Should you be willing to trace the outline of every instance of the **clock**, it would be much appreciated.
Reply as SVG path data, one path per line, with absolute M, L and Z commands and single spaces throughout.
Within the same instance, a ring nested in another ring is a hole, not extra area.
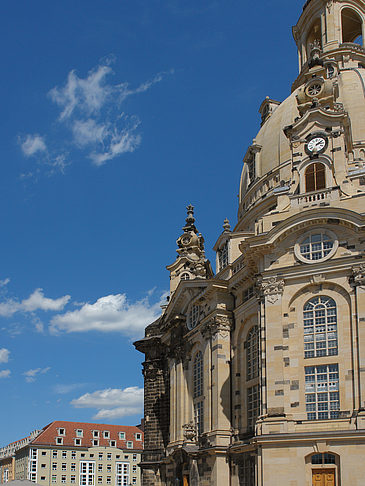
M 323 153 L 326 149 L 328 145 L 328 139 L 326 135 L 322 133 L 316 133 L 309 136 L 306 143 L 305 148 L 306 153 L 311 156 L 317 154 Z

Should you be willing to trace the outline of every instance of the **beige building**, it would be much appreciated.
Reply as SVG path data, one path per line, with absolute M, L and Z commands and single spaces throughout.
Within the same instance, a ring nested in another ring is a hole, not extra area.
M 107 425 L 88 423 L 55 421 L 45 427 L 36 438 L 15 452 L 13 462 L 14 474 L 12 479 L 29 480 L 43 486 L 75 485 L 80 486 L 121 486 L 140 485 L 140 471 L 138 465 L 143 447 L 143 433 L 140 428 L 132 426 Z
M 134 344 L 145 356 L 145 449 L 142 456 L 143 486 L 364 486 L 365 482 L 365 163 L 365 2 L 361 0 L 307 0 L 293 34 L 298 48 L 300 72 L 292 87 L 292 94 L 282 103 L 266 97 L 259 110 L 262 120 L 261 129 L 244 156 L 239 195 L 238 220 L 233 230 L 227 220 L 214 248 L 217 256 L 215 276 L 204 254 L 204 240 L 195 227 L 193 208 L 189 205 L 186 224 L 179 239 L 177 260 L 167 267 L 171 278 L 170 297 L 161 317 L 146 329 L 145 338 Z
M 35 430 L 28 436 L 24 438 L 17 441 L 11 443 L 4 447 L 0 448 L 0 483 L 3 483 L 11 481 L 15 479 L 15 456 L 17 451 L 27 446 L 30 442 L 36 438 L 41 431 L 39 430 Z

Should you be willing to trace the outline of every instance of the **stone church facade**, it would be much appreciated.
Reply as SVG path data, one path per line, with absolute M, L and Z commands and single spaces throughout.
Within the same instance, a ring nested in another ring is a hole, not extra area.
M 170 298 L 159 319 L 146 328 L 145 337 L 134 344 L 144 354 L 145 406 L 145 448 L 141 462 L 143 486 L 363 486 L 365 482 L 365 57 L 365 2 L 361 0 L 307 0 L 293 34 L 298 48 L 300 72 L 292 87 L 292 93 L 283 103 L 266 98 L 259 109 L 263 125 L 244 157 L 239 196 L 238 221 L 233 230 L 227 220 L 214 248 L 217 256 L 215 275 L 204 253 L 204 240 L 196 228 L 193 207 L 189 206 L 183 233 L 177 241 L 177 260 L 169 266 L 171 287 Z

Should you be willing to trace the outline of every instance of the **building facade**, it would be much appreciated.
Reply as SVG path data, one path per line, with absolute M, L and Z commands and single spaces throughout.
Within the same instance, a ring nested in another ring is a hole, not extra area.
M 28 436 L 24 438 L 17 441 L 13 442 L 8 445 L 4 447 L 0 448 L 0 482 L 4 483 L 15 479 L 15 455 L 18 450 L 23 448 L 29 444 L 32 440 L 36 438 L 41 431 L 39 430 L 35 430 Z
M 215 276 L 204 254 L 204 240 L 196 229 L 193 209 L 190 205 L 183 233 L 177 241 L 178 255 L 175 262 L 167 267 L 170 273 L 170 297 L 161 317 L 145 329 L 145 338 L 134 344 L 144 354 L 145 406 L 145 447 L 141 462 L 143 486 L 349 486 L 362 486 L 365 482 L 365 245 L 365 3 L 361 0 L 307 0 L 293 34 L 298 48 L 300 72 L 292 87 L 292 94 L 282 103 L 266 97 L 260 108 L 262 127 L 244 156 L 239 198 L 238 221 L 233 230 L 227 220 L 215 246 L 217 270 Z
M 139 427 L 87 423 L 55 421 L 44 428 L 36 438 L 16 451 L 13 457 L 13 479 L 23 480 L 27 479 L 42 486 L 57 486 L 66 485 L 89 486 L 106 485 L 120 486 L 141 485 L 139 464 L 143 445 L 143 432 Z

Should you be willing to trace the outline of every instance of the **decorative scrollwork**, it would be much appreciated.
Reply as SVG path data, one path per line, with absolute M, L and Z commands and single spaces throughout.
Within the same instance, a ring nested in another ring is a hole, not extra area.
M 283 294 L 285 283 L 283 279 L 279 279 L 275 276 L 276 277 L 271 277 L 266 280 L 262 280 L 262 279 L 258 281 L 258 286 L 261 290 L 261 294 L 266 298 L 268 302 L 274 304 L 279 298 Z

